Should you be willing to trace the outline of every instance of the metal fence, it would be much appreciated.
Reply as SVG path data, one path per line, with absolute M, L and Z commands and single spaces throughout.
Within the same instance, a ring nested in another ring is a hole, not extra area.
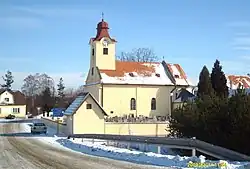
M 99 134 L 72 134 L 74 135 L 69 135 L 68 138 L 89 138 L 93 139 L 110 140 L 115 141 L 130 142 L 134 143 L 151 144 L 158 145 L 159 147 L 163 145 L 169 147 L 169 148 L 188 149 L 192 150 L 192 154 L 195 155 L 196 150 L 203 153 L 216 158 L 221 159 L 235 161 L 250 161 L 250 157 L 246 155 L 237 152 L 221 147 L 210 144 L 196 139 L 178 138 L 155 137 L 142 136 L 122 135 L 121 135 Z

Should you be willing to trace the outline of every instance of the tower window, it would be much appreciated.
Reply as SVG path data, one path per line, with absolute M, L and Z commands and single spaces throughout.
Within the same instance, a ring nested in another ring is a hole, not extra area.
M 156 100 L 157 99 L 153 98 L 151 100 L 151 110 L 156 110 Z
M 94 67 L 92 67 L 91 72 L 92 77 L 94 74 Z
M 135 98 L 131 98 L 130 105 L 130 109 L 132 110 L 136 110 L 136 102 Z
M 103 53 L 104 55 L 108 55 L 108 48 L 103 48 Z
M 92 56 L 94 56 L 94 47 L 92 50 Z

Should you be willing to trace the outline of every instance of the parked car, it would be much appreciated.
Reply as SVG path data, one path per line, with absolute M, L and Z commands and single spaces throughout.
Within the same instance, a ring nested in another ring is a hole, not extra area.
M 33 115 L 32 114 L 28 114 L 28 118 L 33 118 Z
M 34 133 L 42 133 L 46 134 L 47 132 L 47 128 L 45 124 L 41 122 L 37 122 L 33 123 L 33 125 L 31 127 L 31 131 L 32 135 Z
M 6 119 L 15 119 L 15 115 L 9 114 L 9 115 L 4 118 Z

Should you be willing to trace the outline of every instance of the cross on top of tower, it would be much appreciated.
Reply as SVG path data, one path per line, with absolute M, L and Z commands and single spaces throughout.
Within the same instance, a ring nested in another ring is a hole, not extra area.
M 102 11 L 102 22 L 104 19 L 104 13 Z

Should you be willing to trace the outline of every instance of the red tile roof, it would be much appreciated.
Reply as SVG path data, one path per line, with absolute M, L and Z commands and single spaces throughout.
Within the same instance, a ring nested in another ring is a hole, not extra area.
M 172 66 L 175 66 L 176 68 L 179 72 L 177 73 L 179 73 L 181 77 L 179 78 L 186 79 L 187 79 L 187 77 L 184 71 L 180 65 L 178 64 L 167 64 L 167 65 L 169 69 L 173 76 L 175 73 L 172 68 Z
M 102 69 L 101 68 L 100 73 L 104 73 L 109 76 L 112 77 L 124 77 L 125 75 L 125 73 L 130 73 L 135 72 L 140 75 L 143 76 L 151 76 L 153 72 L 154 73 L 155 73 L 155 69 L 153 65 L 154 65 L 155 64 L 161 64 L 158 62 L 150 63 L 144 62 L 132 62 L 116 61 L 116 70 L 106 70 Z M 148 65 L 144 65 L 146 64 L 150 64 Z
M 228 78 L 231 83 L 236 86 L 240 85 L 239 84 L 243 85 L 244 88 L 250 88 L 250 77 L 248 76 L 241 76 L 233 75 L 229 75 Z

